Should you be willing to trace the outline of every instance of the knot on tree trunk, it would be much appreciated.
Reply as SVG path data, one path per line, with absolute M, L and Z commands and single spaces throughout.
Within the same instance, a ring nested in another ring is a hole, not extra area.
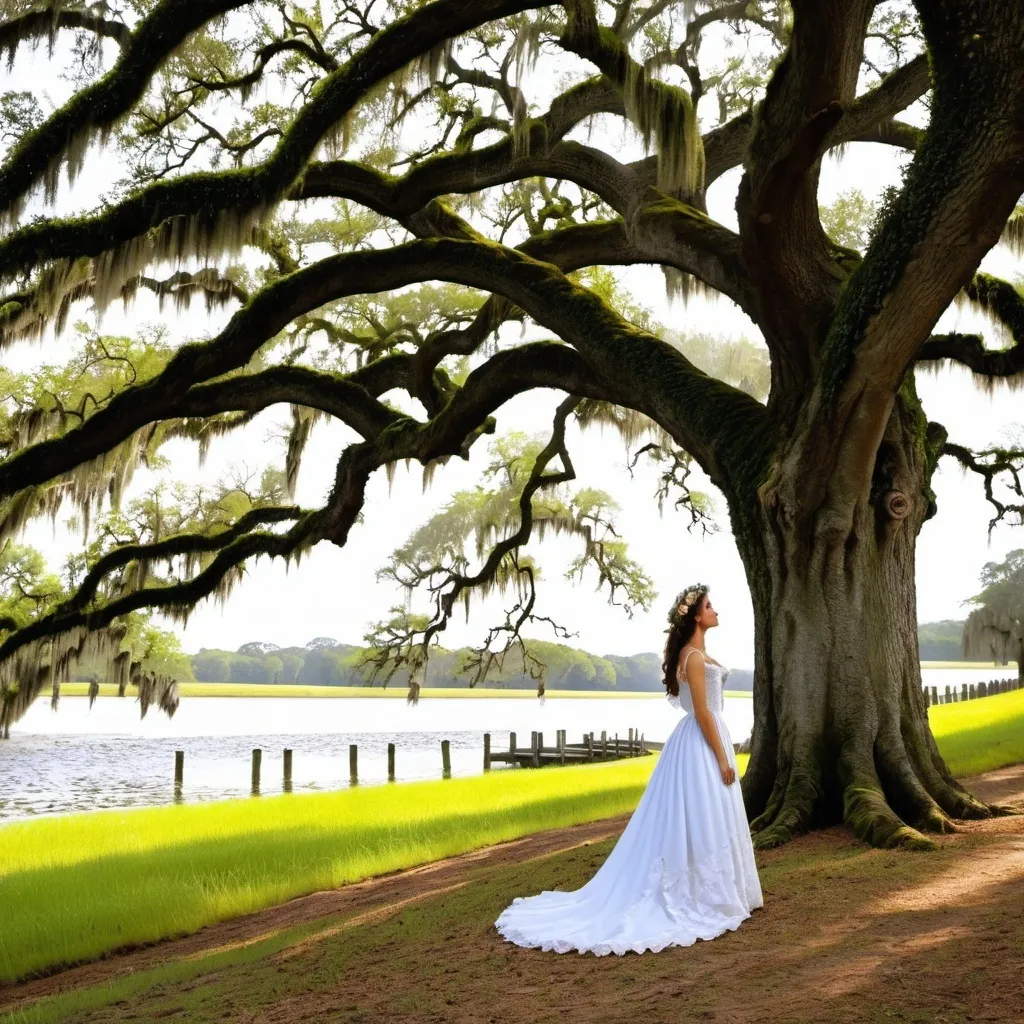
M 885 493 L 883 500 L 883 506 L 888 516 L 894 520 L 903 520 L 910 512 L 912 507 L 910 499 L 906 493 L 898 490 L 891 490 Z

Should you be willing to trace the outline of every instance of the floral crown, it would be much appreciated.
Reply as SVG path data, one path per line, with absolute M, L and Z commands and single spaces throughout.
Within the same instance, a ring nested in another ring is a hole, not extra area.
M 677 625 L 681 620 L 709 589 L 707 585 L 698 583 L 688 588 L 676 596 L 668 616 L 669 628 L 667 632 Z

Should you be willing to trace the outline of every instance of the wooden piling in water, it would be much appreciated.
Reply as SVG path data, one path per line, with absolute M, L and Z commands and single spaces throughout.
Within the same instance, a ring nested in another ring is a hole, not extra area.
M 252 795 L 259 795 L 260 789 L 260 782 L 262 751 L 259 747 L 252 750 L 251 767 L 251 791 Z
M 489 733 L 484 733 L 483 767 L 484 773 L 490 770 L 491 757 L 490 746 L 491 738 Z
M 182 795 L 183 781 L 184 750 L 175 750 L 174 778 L 174 796 L 176 800 L 180 800 Z
M 559 758 L 559 763 L 564 766 L 566 762 L 565 753 L 565 730 L 558 730 L 557 735 L 557 743 Z
M 395 782 L 395 745 L 393 742 L 388 744 L 388 750 L 387 754 L 388 758 L 388 782 Z
M 293 755 L 292 750 L 286 748 L 283 752 L 283 789 L 285 793 L 292 793 L 292 777 Z
M 451 778 L 450 748 L 450 740 L 442 740 L 441 744 L 442 760 L 443 778 Z
M 350 787 L 354 787 L 358 785 L 358 781 L 357 744 L 350 744 L 349 749 L 350 777 Z
M 509 752 L 511 756 L 512 763 L 514 763 L 516 749 L 517 737 L 515 732 L 510 732 L 509 748 Z

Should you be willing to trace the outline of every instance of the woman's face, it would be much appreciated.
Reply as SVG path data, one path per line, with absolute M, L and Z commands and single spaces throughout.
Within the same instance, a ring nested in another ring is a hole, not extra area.
M 695 620 L 697 625 L 706 631 L 707 629 L 712 628 L 718 625 L 718 612 L 713 608 L 710 596 L 706 594 L 702 599 L 701 605 Z

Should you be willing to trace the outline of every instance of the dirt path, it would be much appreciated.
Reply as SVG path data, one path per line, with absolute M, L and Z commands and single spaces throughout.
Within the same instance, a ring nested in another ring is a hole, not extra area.
M 0 991 L 0 1010 L 24 1008 L 42 996 L 89 988 L 112 979 L 253 945 L 297 926 L 308 925 L 301 937 L 249 963 L 213 968 L 187 982 L 168 984 L 71 1019 L 84 1021 L 229 1020 L 289 1023 L 300 1021 L 553 1022 L 564 1024 L 643 1020 L 758 1022 L 1024 1022 L 1024 816 L 964 824 L 955 835 L 940 837 L 936 854 L 910 854 L 869 849 L 836 827 L 757 856 L 766 905 L 736 932 L 687 949 L 604 958 L 518 949 L 502 941 L 490 924 L 512 896 L 545 888 L 577 888 L 601 864 L 628 815 L 530 837 L 300 899 L 203 930 L 192 936 L 139 949 Z M 964 781 L 985 799 L 1024 807 L 1024 765 Z

